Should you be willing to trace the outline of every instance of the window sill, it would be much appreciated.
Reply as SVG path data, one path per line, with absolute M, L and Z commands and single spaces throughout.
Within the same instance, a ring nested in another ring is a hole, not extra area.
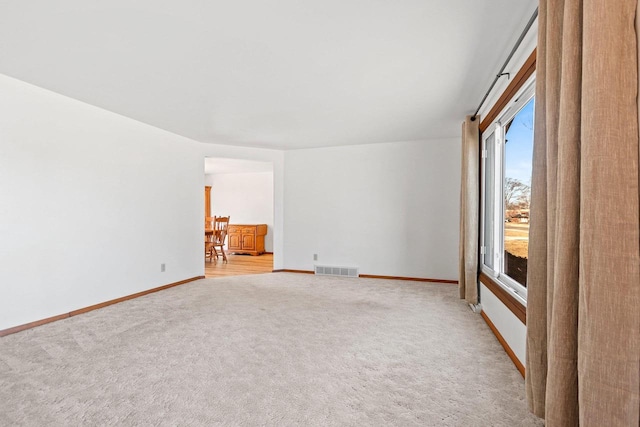
M 512 293 L 507 290 L 494 279 L 483 272 L 481 272 L 479 278 L 480 282 L 484 284 L 516 317 L 526 325 L 526 308 L 524 304 L 515 297 Z

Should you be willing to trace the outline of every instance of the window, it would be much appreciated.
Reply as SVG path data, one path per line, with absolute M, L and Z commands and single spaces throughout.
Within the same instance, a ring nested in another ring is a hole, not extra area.
M 482 268 L 485 273 L 495 278 L 497 282 L 514 292 L 522 302 L 526 302 L 526 288 L 529 230 L 529 213 L 533 144 L 534 96 L 534 84 L 530 81 L 507 105 L 504 110 L 498 117 L 484 132 L 482 136 L 482 196 L 481 261 Z

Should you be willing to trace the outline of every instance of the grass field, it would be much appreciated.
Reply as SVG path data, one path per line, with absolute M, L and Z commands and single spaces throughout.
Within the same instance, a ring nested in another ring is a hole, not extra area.
M 505 250 L 510 253 L 519 257 L 528 258 L 529 224 L 515 223 L 505 223 L 504 231 L 505 243 Z

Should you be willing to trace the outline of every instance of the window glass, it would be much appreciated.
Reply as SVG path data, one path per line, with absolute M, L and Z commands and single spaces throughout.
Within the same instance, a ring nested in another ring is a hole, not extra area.
M 503 204 L 504 218 L 504 273 L 522 285 L 526 287 L 529 233 L 529 222 L 533 142 L 533 117 L 534 102 L 533 98 L 505 125 L 504 156 Z

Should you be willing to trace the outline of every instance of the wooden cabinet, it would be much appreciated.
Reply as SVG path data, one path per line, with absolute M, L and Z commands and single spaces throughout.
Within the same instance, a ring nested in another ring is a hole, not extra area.
M 228 252 L 237 253 L 244 253 L 254 255 L 259 255 L 265 252 L 265 236 L 267 233 L 267 224 L 256 224 L 252 225 L 242 224 L 234 224 L 228 226 Z

